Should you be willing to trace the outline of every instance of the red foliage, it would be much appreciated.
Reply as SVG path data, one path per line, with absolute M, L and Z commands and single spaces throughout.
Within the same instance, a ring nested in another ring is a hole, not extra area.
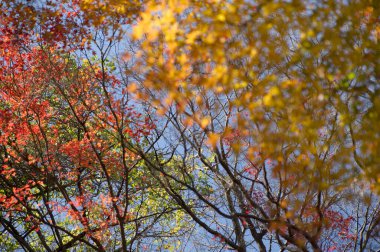
M 0 182 L 2 190 L 0 194 L 0 208 L 10 216 L 23 216 L 25 224 L 30 223 L 29 229 L 39 233 L 41 225 L 53 225 L 52 218 L 48 222 L 36 212 L 36 207 L 51 211 L 70 220 L 73 226 L 79 226 L 87 232 L 87 237 L 96 241 L 102 239 L 108 228 L 123 224 L 131 218 L 128 207 L 132 195 L 121 197 L 116 193 L 125 190 L 124 184 L 129 183 L 128 173 L 138 156 L 126 148 L 126 144 L 140 143 L 143 137 L 148 136 L 155 126 L 150 120 L 122 101 L 118 92 L 122 87 L 122 83 L 113 75 L 77 61 L 70 56 L 70 50 L 63 54 L 59 50 L 67 46 L 66 41 L 75 30 L 67 24 L 76 20 L 77 12 L 64 11 L 55 17 L 47 15 L 41 28 L 44 32 L 40 37 L 32 33 L 21 32 L 10 13 L 4 13 L 0 23 L 0 145 Z M 44 46 L 40 47 L 33 44 L 36 37 L 44 40 Z M 49 195 L 54 190 L 54 196 L 47 201 L 41 195 Z M 98 185 L 94 185 L 94 180 L 99 180 Z

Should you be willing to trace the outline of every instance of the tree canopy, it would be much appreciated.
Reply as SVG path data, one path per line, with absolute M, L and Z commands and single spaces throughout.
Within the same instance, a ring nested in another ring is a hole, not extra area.
M 165 0 L 68 0 L 42 1 L 3 0 L 0 4 L 0 147 L 0 250 L 53 251 L 376 251 L 380 249 L 380 82 L 380 2 L 371 0 L 327 1 Z

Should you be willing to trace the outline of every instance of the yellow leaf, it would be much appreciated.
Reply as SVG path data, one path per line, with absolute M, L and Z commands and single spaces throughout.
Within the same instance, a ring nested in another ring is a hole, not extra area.
M 217 18 L 219 21 L 223 22 L 227 19 L 226 18 L 224 14 L 219 14 L 218 13 Z
M 203 129 L 204 129 L 209 125 L 210 121 L 211 120 L 207 117 L 205 117 L 201 119 L 200 123 L 200 127 Z
M 165 108 L 161 107 L 158 109 L 157 109 L 156 113 L 161 116 L 165 115 L 165 114 L 167 110 Z
M 207 140 L 208 144 L 209 144 L 213 147 L 216 147 L 218 140 L 219 142 L 220 136 L 220 135 L 216 133 L 210 133 L 208 136 L 208 142 Z
M 136 84 L 137 83 L 130 83 L 132 84 L 128 85 L 127 90 L 129 93 L 134 93 L 137 89 L 138 88 Z
M 187 127 L 191 127 L 193 124 L 193 119 L 191 118 L 186 118 L 183 122 L 183 124 Z
M 292 218 L 294 215 L 295 214 L 291 211 L 289 211 L 285 213 L 285 217 L 288 218 Z
M 276 96 L 280 94 L 280 89 L 276 86 L 274 87 L 272 87 L 269 92 L 269 94 L 273 95 L 271 96 Z
M 286 200 L 282 200 L 280 203 L 280 205 L 282 208 L 286 208 L 288 204 L 287 204 Z
M 196 39 L 202 34 L 200 31 L 196 30 L 197 31 L 194 31 L 188 34 L 187 36 L 186 43 L 189 44 L 193 44 Z

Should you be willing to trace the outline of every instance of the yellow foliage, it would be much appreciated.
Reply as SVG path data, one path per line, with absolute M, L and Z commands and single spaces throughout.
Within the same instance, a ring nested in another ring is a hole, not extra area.
M 240 120 L 237 126 L 241 131 L 248 130 L 267 156 L 278 156 L 284 146 L 295 144 L 301 154 L 294 157 L 295 162 L 306 167 L 302 172 L 311 176 L 316 172 L 316 155 L 334 150 L 335 145 L 343 147 L 337 149 L 332 158 L 344 168 L 327 167 L 334 175 L 359 169 L 374 183 L 372 177 L 380 172 L 378 158 L 380 137 L 373 127 L 379 124 L 377 95 L 378 84 L 369 87 L 365 80 L 377 82 L 380 71 L 378 56 L 380 49 L 378 41 L 380 35 L 379 10 L 372 1 L 327 1 L 315 4 L 305 1 L 245 1 L 241 0 L 225 1 L 172 0 L 150 1 L 86 0 L 81 2 L 81 7 L 88 13 L 88 17 L 96 26 L 116 16 L 128 19 L 133 15 L 138 16 L 132 25 L 132 37 L 140 42 L 141 50 L 136 57 L 145 77 L 143 85 L 167 94 L 168 99 L 164 105 L 179 104 L 179 112 L 185 111 L 186 101 L 194 101 L 201 113 L 210 108 L 208 98 L 224 99 L 231 111 L 245 111 L 246 119 Z M 213 123 L 209 117 L 200 116 L 185 122 L 188 126 L 193 119 L 203 130 Z M 329 128 L 332 134 L 330 142 L 317 134 L 323 128 Z M 217 135 L 209 135 L 209 144 L 214 146 L 218 140 Z M 232 146 L 238 153 L 242 148 L 237 144 Z M 297 170 L 300 166 L 294 165 L 286 168 Z M 158 107 L 162 115 L 166 110 Z M 351 126 L 351 133 L 346 129 Z M 135 91 L 132 85 L 131 92 Z
M 208 144 L 212 146 L 212 147 L 216 147 L 217 144 L 220 139 L 220 134 L 215 133 L 212 133 L 208 134 Z
M 210 119 L 209 117 L 205 117 L 201 119 L 200 122 L 200 126 L 203 130 L 204 129 L 210 124 Z
M 377 65 L 375 56 L 368 55 L 364 56 L 363 51 L 373 52 L 379 51 L 378 36 L 379 25 L 375 18 L 379 14 L 377 9 L 367 2 L 334 3 L 326 2 L 319 5 L 311 5 L 302 1 L 295 3 L 288 2 L 248 1 L 235 0 L 231 2 L 219 1 L 171 0 L 159 2 L 150 1 L 133 31 L 136 38 L 141 38 L 141 34 L 155 34 L 149 37 L 149 43 L 142 44 L 148 64 L 147 69 L 152 66 L 156 69 L 149 76 L 149 82 L 157 89 L 176 93 L 174 100 L 181 101 L 194 98 L 200 108 L 205 108 L 207 96 L 202 96 L 190 90 L 202 89 L 215 95 L 236 95 L 228 103 L 235 108 L 244 109 L 262 130 L 259 135 L 266 155 L 277 153 L 281 147 L 280 142 L 295 142 L 303 152 L 315 154 L 329 150 L 324 144 L 317 146 L 318 132 L 322 126 L 328 127 L 331 122 L 330 114 L 338 113 L 339 122 L 335 130 L 336 140 L 347 133 L 345 129 L 361 113 L 353 114 L 346 108 L 344 98 L 350 96 L 360 104 L 359 97 L 367 92 L 365 88 L 351 89 L 347 87 L 370 77 L 372 66 Z M 347 149 L 341 147 L 335 155 L 340 158 L 341 162 L 348 163 L 353 154 Z M 341 32 L 347 35 L 339 35 L 338 28 L 327 24 L 327 15 L 333 15 L 340 20 Z M 173 83 L 182 82 L 181 87 L 191 92 L 178 92 L 172 90 Z M 212 122 L 206 117 L 198 121 L 201 128 L 205 128 Z M 372 139 L 371 135 L 360 133 L 359 127 L 355 132 L 357 138 Z M 250 129 L 247 120 L 238 125 L 243 130 Z M 374 125 L 379 122 L 369 115 L 366 120 Z M 352 37 L 361 39 L 363 43 L 353 43 Z M 212 134 L 210 144 L 215 144 L 217 138 Z M 313 173 L 313 165 L 308 165 L 307 172 Z M 369 148 L 369 155 L 376 153 L 375 148 Z M 340 92 L 351 92 L 349 96 L 341 96 Z M 163 56 L 164 48 L 168 48 L 167 55 Z M 352 163 L 344 167 L 356 166 Z M 294 16 L 295 12 L 304 14 Z M 352 28 L 344 25 L 350 23 Z M 156 43 L 153 49 L 152 42 Z

